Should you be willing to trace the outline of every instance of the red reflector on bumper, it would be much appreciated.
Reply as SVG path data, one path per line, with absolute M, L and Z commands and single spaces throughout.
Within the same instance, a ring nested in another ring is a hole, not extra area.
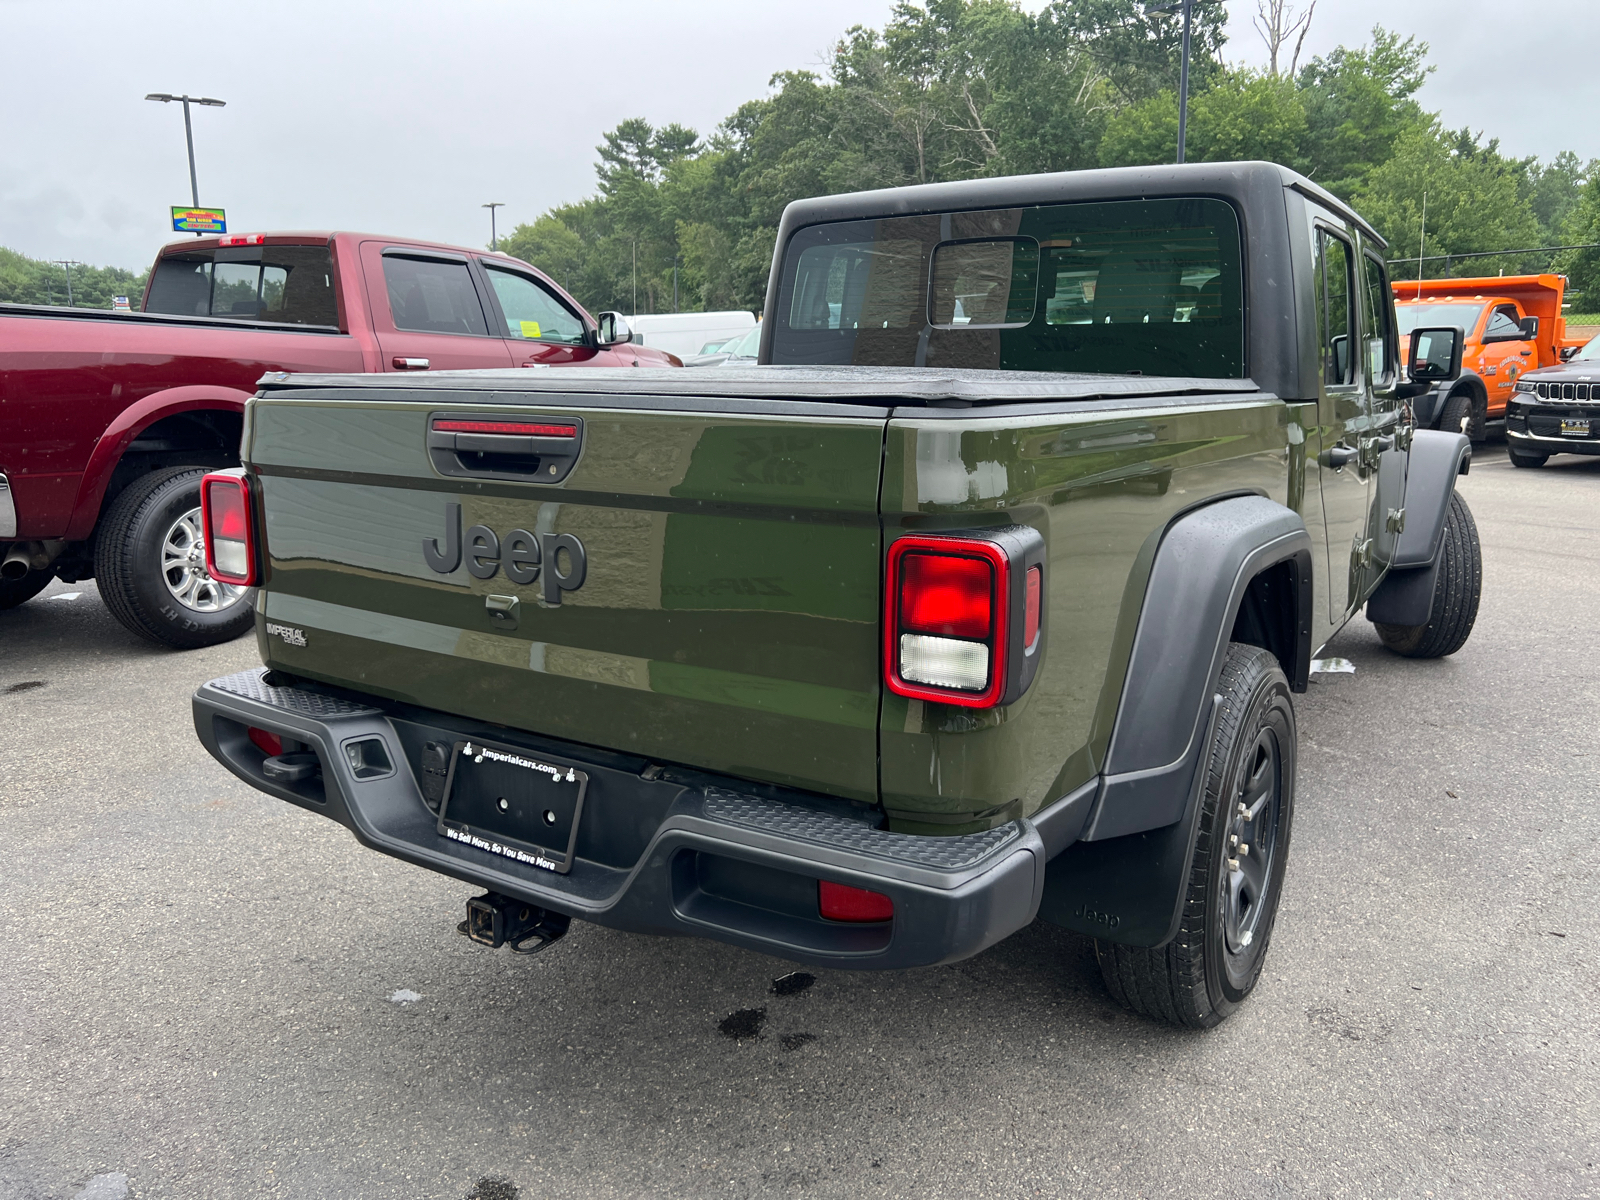
M 822 879 L 819 883 L 819 908 L 822 916 L 830 920 L 854 922 L 878 922 L 891 920 L 895 912 L 892 898 L 881 893 L 828 881 Z
M 248 734 L 249 740 L 269 757 L 280 755 L 283 751 L 282 741 L 278 735 L 255 727 L 248 727 Z

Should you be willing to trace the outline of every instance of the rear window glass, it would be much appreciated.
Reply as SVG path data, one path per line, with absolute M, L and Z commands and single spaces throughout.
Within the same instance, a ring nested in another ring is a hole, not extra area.
M 467 265 L 464 261 L 414 258 L 386 254 L 383 259 L 386 287 L 394 326 L 399 330 L 488 336 L 488 326 Z
M 326 244 L 247 247 L 224 247 L 205 251 L 181 252 L 164 257 L 155 270 L 145 311 L 172 315 L 205 316 L 300 325 L 338 326 L 338 315 L 332 279 L 331 252 Z
M 789 243 L 780 285 L 772 352 L 775 363 L 929 366 L 1238 378 L 1244 376 L 1242 280 L 1238 221 L 1231 206 L 1219 200 L 1197 198 L 1076 204 L 836 223 L 800 230 Z

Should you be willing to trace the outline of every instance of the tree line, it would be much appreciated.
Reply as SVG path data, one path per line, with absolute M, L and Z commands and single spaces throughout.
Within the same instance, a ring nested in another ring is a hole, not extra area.
M 1032 15 L 1010 0 L 901 0 L 881 31 L 855 26 L 836 43 L 821 71 L 791 70 L 773 76 L 769 95 L 743 104 L 706 137 L 677 123 L 657 127 L 643 117 L 623 121 L 598 146 L 598 191 L 587 199 L 555 207 L 501 239 L 501 248 L 546 270 L 593 310 L 671 311 L 676 277 L 680 309 L 761 308 L 781 210 L 792 199 L 863 189 L 1023 173 L 1175 161 L 1181 26 L 1178 16 L 1148 11 L 1140 0 L 1056 0 Z M 1426 43 L 1376 27 L 1367 41 L 1298 63 L 1283 40 L 1303 28 L 1283 0 L 1261 0 L 1272 62 L 1260 71 L 1225 63 L 1222 5 L 1195 8 L 1187 150 L 1189 162 L 1263 158 L 1295 168 L 1357 207 L 1389 241 L 1391 257 L 1458 254 L 1600 241 L 1600 164 L 1564 151 L 1549 162 L 1504 155 L 1496 138 L 1447 126 L 1414 98 L 1432 69 Z M 1451 263 L 1451 275 L 1563 269 L 1600 299 L 1600 251 L 1510 256 Z M 1414 276 L 1416 263 L 1394 262 L 1395 277 Z M 1445 274 L 1444 262 L 1428 262 L 1424 274 Z
M 68 302 L 68 269 L 57 262 L 34 259 L 8 249 L 0 248 L 0 303 L 14 303 L 65 306 Z M 70 268 L 71 301 L 77 307 L 111 309 L 113 296 L 127 296 L 133 308 L 139 308 L 148 270 L 137 273 L 116 267 L 98 267 L 75 263 Z

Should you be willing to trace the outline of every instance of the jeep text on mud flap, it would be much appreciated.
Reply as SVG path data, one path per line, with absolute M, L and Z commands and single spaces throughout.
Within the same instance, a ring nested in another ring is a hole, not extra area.
M 1292 694 L 1305 688 L 1311 654 L 1363 606 L 1398 653 L 1436 657 L 1462 645 L 1476 617 L 1479 568 L 1473 520 L 1452 486 L 1469 448 L 1462 435 L 1413 430 L 1406 398 L 1460 370 L 1460 330 L 1415 330 L 1414 383 L 1403 376 L 1380 239 L 1354 213 L 1301 177 L 1269 164 L 1227 164 L 988 179 L 791 204 L 781 227 L 762 334 L 764 365 L 707 372 L 489 372 L 449 377 L 302 377 L 267 381 L 248 409 L 242 469 L 207 477 L 205 506 L 222 575 L 260 588 L 261 669 L 209 682 L 193 698 L 198 736 L 222 763 L 253 786 L 345 824 L 368 847 L 481 886 L 463 930 L 488 945 L 547 947 L 574 917 L 632 930 L 705 936 L 811 964 L 869 969 L 944 963 L 977 953 L 1039 917 L 1095 937 L 1107 986 L 1131 1008 L 1190 1026 L 1214 1025 L 1251 992 L 1269 943 L 1289 846 L 1297 755 Z

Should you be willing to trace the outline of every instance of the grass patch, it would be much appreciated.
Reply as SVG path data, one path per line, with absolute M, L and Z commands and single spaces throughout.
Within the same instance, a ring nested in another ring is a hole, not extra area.
M 1600 313 L 1570 313 L 1565 315 L 1565 319 L 1569 326 L 1574 325 L 1600 325 Z

